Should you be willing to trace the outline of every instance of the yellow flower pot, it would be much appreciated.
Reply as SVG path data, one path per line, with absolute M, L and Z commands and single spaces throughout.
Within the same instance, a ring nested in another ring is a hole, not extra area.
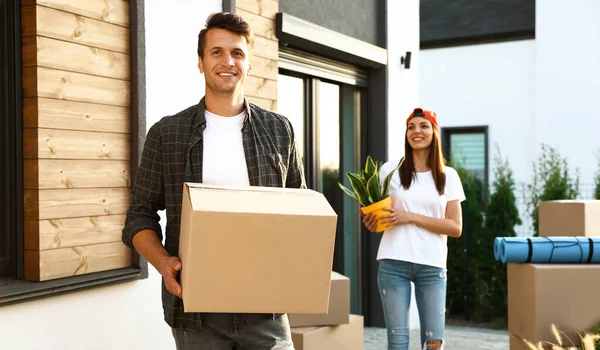
M 363 215 L 365 215 L 369 213 L 373 213 L 378 219 L 377 223 L 376 232 L 381 232 L 385 231 L 386 225 L 381 224 L 379 220 L 381 216 L 390 213 L 383 209 L 387 208 L 391 208 L 392 204 L 392 200 L 391 197 L 387 197 L 382 200 L 365 207 L 362 207 L 360 210 Z

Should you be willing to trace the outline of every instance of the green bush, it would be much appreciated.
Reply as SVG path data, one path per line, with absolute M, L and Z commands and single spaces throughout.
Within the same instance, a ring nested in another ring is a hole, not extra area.
M 499 151 L 495 157 L 494 180 L 488 202 L 484 203 L 485 216 L 481 211 L 477 198 L 486 198 L 481 182 L 459 164 L 454 166 L 462 180 L 467 200 L 462 203 L 463 215 L 463 236 L 459 239 L 448 238 L 448 275 L 447 308 L 449 317 L 465 317 L 476 322 L 492 323 L 496 328 L 506 327 L 507 303 L 506 265 L 494 260 L 493 247 L 495 237 L 508 237 L 515 236 L 514 227 L 521 223 L 516 205 L 514 179 L 507 160 L 503 159 Z
M 577 169 L 574 179 L 570 174 L 566 158 L 562 158 L 556 149 L 543 143 L 541 146 L 542 151 L 536 162 L 534 162 L 532 183 L 527 186 L 529 194 L 528 207 L 532 220 L 535 236 L 539 234 L 538 215 L 538 211 L 539 203 L 543 201 L 566 199 L 574 199 L 578 196 L 579 186 L 579 173 Z
M 516 236 L 514 228 L 521 223 L 515 197 L 515 184 L 512 171 L 509 166 L 507 159 L 503 159 L 498 148 L 495 158 L 494 179 L 492 190 L 485 213 L 485 220 L 483 233 L 478 242 L 479 250 L 476 258 L 479 263 L 480 276 L 490 276 L 486 278 L 479 278 L 474 288 L 474 300 L 475 310 L 472 318 L 479 321 L 492 322 L 499 326 L 505 326 L 508 306 L 506 265 L 495 260 L 493 256 L 494 238 L 499 237 L 512 237 Z
M 462 202 L 463 234 L 460 239 L 449 238 L 448 241 L 447 278 L 447 309 L 449 317 L 460 317 L 469 316 L 472 312 L 472 304 L 471 300 L 473 296 L 472 290 L 477 278 L 478 268 L 478 264 L 473 257 L 477 252 L 477 237 L 480 236 L 483 229 L 483 216 L 479 207 L 478 198 L 482 197 L 480 194 L 483 189 L 480 182 L 470 173 L 462 167 L 460 162 L 454 165 L 448 164 L 454 167 L 457 171 L 462 182 L 465 193 L 466 200 Z M 469 268 L 465 272 L 465 265 Z

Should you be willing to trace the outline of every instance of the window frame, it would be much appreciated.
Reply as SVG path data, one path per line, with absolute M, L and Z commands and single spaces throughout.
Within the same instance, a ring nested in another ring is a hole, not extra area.
M 448 160 L 451 153 L 451 148 L 450 141 L 451 135 L 480 133 L 484 135 L 484 169 L 483 196 L 484 204 L 489 192 L 489 176 L 490 172 L 489 155 L 489 127 L 486 125 L 478 125 L 476 126 L 444 127 L 441 128 L 441 132 L 442 150 L 445 158 Z
M 319 82 L 334 84 L 340 86 L 340 94 L 343 86 L 353 86 L 361 91 L 361 96 L 366 96 L 369 90 L 368 81 L 368 72 L 356 66 L 337 61 L 289 47 L 279 46 L 279 66 L 278 73 L 304 80 L 304 109 L 306 117 L 303 125 L 305 132 L 303 136 L 304 150 L 303 158 L 308 187 L 319 187 L 317 172 L 319 168 L 319 163 L 316 154 L 318 147 L 318 119 L 316 109 L 319 103 L 318 92 Z M 361 130 L 367 130 L 363 124 L 356 126 Z M 364 154 L 357 145 L 356 154 Z M 364 136 L 357 135 L 357 140 L 364 140 Z M 340 111 L 342 110 L 341 100 L 342 96 L 340 95 Z M 364 101 L 362 106 L 366 108 L 366 101 Z M 343 142 L 341 134 L 339 142 Z M 343 178 L 339 178 L 342 183 Z M 340 147 L 340 155 L 342 150 Z
M 22 278 L 23 274 L 23 265 L 16 262 L 22 261 L 23 251 L 23 210 L 16 210 L 23 207 L 23 183 L 22 118 L 16 118 L 12 119 L 7 116 L 22 115 L 21 48 L 21 32 L 20 23 L 21 9 L 20 4 L 8 1 L 0 3 L 0 23 L 2 23 L 0 59 L 0 121 L 3 125 L 0 146 L 3 153 L 2 201 L 1 206 L 2 223 L 0 235 L 0 240 L 4 243 L 8 243 L 8 256 L 3 257 L 9 259 L 0 265 L 0 275 L 10 275 Z
M 320 113 L 318 112 L 320 103 L 319 88 L 321 83 L 333 84 L 339 87 L 339 153 L 340 157 L 338 182 L 347 184 L 345 171 L 354 171 L 362 162 L 365 152 L 363 142 L 366 138 L 366 118 L 368 89 L 367 72 L 359 68 L 312 54 L 280 47 L 280 58 L 283 62 L 278 69 L 279 74 L 303 80 L 304 130 L 302 137 L 304 144 L 304 152 L 303 156 L 307 187 L 317 190 L 323 185 L 319 176 L 320 166 L 318 151 L 320 139 Z M 341 219 L 338 223 L 334 259 L 332 269 L 343 274 L 348 267 L 347 245 L 352 238 L 345 235 L 347 224 L 356 225 L 357 233 L 355 245 L 358 263 L 356 267 L 356 295 L 351 306 L 358 313 L 364 312 L 367 308 L 363 306 L 364 300 L 364 287 L 361 281 L 363 277 L 362 251 L 363 247 L 362 222 L 357 214 L 356 220 L 354 224 Z M 351 115 L 353 120 L 354 138 L 353 143 L 350 147 L 354 156 L 352 160 L 344 157 L 344 152 L 349 150 L 348 141 L 344 139 L 343 134 L 344 112 L 348 113 L 344 102 L 344 98 L 353 100 L 353 111 Z M 339 199 L 344 207 L 350 203 L 354 211 L 358 212 L 359 206 L 357 201 L 349 200 L 339 191 Z M 306 59 L 309 55 L 314 63 L 312 67 Z
M 11 114 L 20 116 L 13 121 L 11 141 L 16 151 L 10 153 L 11 162 L 15 165 L 10 194 L 13 201 L 11 216 L 11 231 L 3 231 L 11 233 L 11 267 L 8 274 L 0 276 L 0 306 L 34 299 L 123 282 L 148 278 L 148 262 L 137 251 L 133 250 L 132 266 L 124 268 L 41 282 L 33 282 L 24 280 L 23 207 L 22 98 L 21 81 L 22 77 L 21 42 L 21 4 L 11 1 L 2 1 L 0 12 L 2 23 L 6 23 L 7 37 L 3 42 L 12 45 L 10 49 L 2 52 L 13 52 L 12 56 L 0 62 L 0 68 L 4 72 L 14 72 L 7 83 L 8 89 L 1 87 L 0 93 L 6 92 L 11 94 L 6 105 L 11 105 L 0 111 L 3 123 L 7 113 L 6 108 L 13 108 Z M 145 92 L 145 55 L 144 0 L 130 1 L 131 91 L 131 175 L 134 179 L 141 156 L 146 135 Z M 7 203 L 4 198 L 2 204 Z

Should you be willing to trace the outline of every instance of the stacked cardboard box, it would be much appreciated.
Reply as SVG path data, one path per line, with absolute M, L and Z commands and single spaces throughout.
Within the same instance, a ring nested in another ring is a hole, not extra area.
M 181 280 L 183 292 L 184 311 L 189 312 L 305 313 L 326 314 L 328 309 L 337 216 L 324 196 L 320 193 L 311 190 L 253 187 L 242 188 L 184 183 L 179 254 L 182 263 Z
M 543 237 L 560 236 L 599 237 L 600 237 L 600 200 L 584 200 L 580 201 L 574 200 L 559 200 L 551 201 L 541 202 L 539 206 L 539 236 Z
M 364 321 L 362 316 L 350 314 L 350 281 L 347 277 L 335 272 L 331 272 L 331 284 L 329 298 L 329 306 L 326 314 L 290 314 L 289 318 L 292 329 L 292 337 L 296 350 L 363 350 Z
M 350 315 L 350 282 L 348 278 L 332 271 L 337 215 L 321 193 L 309 190 L 254 187 L 241 188 L 184 183 L 179 254 L 183 266 L 181 274 L 185 312 L 221 312 L 288 313 L 296 350 L 363 350 L 363 316 Z
M 510 350 L 531 350 L 529 346 L 527 345 L 523 339 L 513 334 L 510 334 L 509 342 L 509 346 Z M 536 346 L 537 346 L 537 343 L 531 343 Z
M 510 350 L 519 350 L 527 348 L 522 339 L 535 343 L 540 341 L 554 343 L 558 342 L 551 329 L 552 324 L 557 327 L 564 343 L 576 345 L 581 344 L 579 335 L 593 327 L 600 321 L 600 304 L 597 300 L 600 295 L 600 264 L 520 264 L 510 263 L 508 267 L 508 329 L 511 334 L 510 343 Z M 550 201 L 541 203 L 539 207 L 539 235 L 543 237 L 554 236 L 574 236 L 587 237 L 600 236 L 600 201 Z

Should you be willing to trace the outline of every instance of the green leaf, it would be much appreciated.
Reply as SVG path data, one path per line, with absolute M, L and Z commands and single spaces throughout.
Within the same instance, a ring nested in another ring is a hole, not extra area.
M 396 171 L 400 168 L 404 161 L 404 157 L 402 157 L 402 158 L 394 170 L 393 170 L 388 174 L 384 180 L 383 188 L 382 193 L 382 199 L 387 197 L 388 195 L 389 189 L 389 185 L 391 181 L 391 179 Z
M 395 170 L 388 174 L 384 180 L 383 189 L 381 194 L 383 198 L 387 197 L 389 193 L 389 185 L 393 176 L 395 172 Z
M 359 202 L 363 205 L 368 205 L 369 201 L 368 200 L 368 195 L 365 182 L 361 178 L 361 177 L 356 174 L 348 172 L 347 176 L 354 191 L 354 192 L 358 198 Z
M 349 189 L 345 187 L 345 186 L 338 182 L 338 186 L 342 189 L 342 191 L 351 197 L 357 200 L 359 200 L 357 196 Z
M 374 174 L 376 174 L 377 170 L 377 166 L 373 159 L 372 160 L 371 156 L 368 156 L 366 161 L 365 170 L 365 179 L 371 179 Z
M 367 190 L 371 203 L 369 204 L 375 203 L 381 200 L 382 199 L 381 186 L 379 181 L 379 177 L 377 172 L 368 180 L 367 185 Z

